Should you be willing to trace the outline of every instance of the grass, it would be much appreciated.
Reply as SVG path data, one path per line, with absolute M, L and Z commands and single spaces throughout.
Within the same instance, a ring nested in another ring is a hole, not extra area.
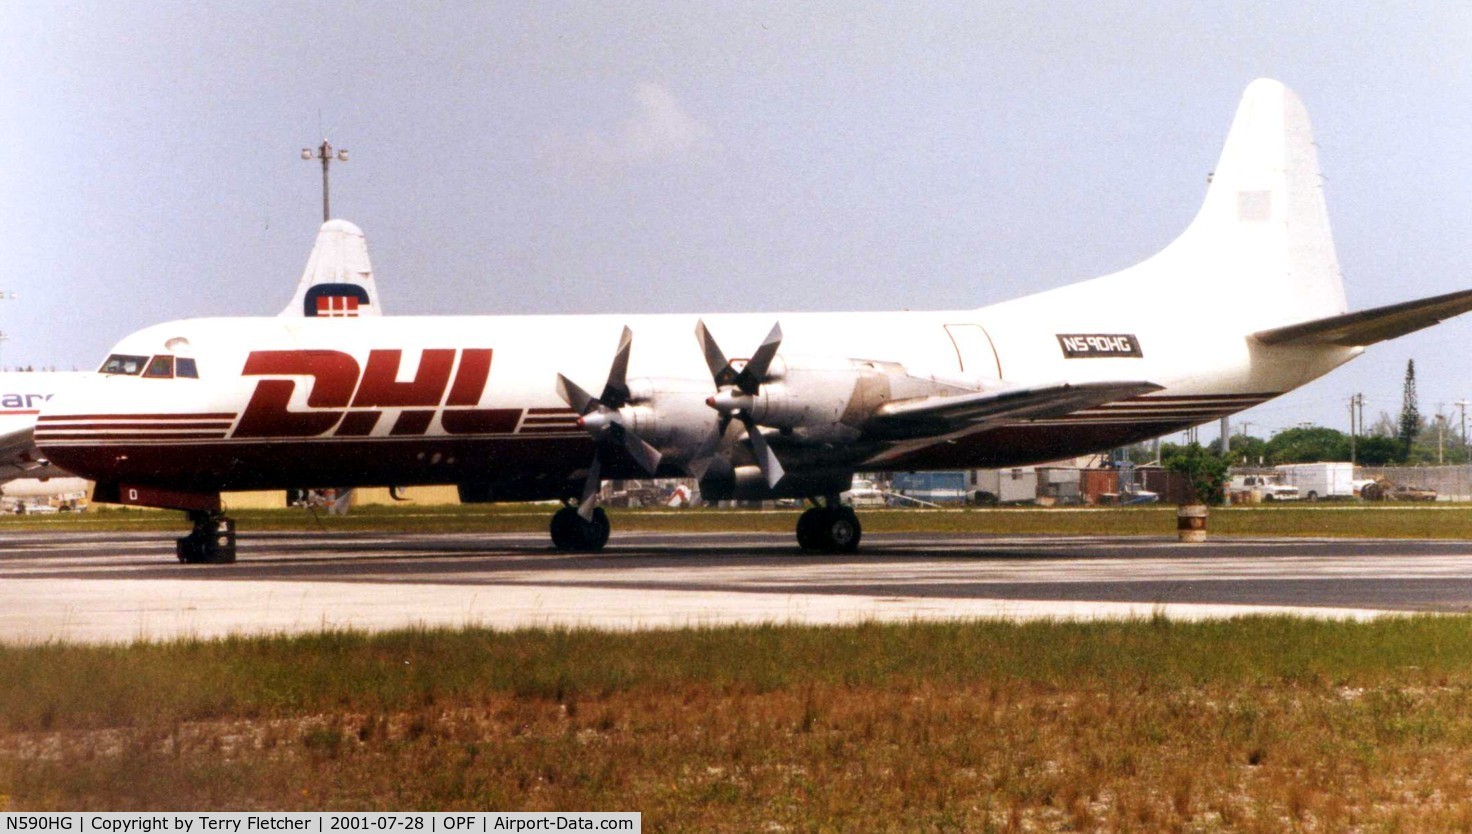
M 355 633 L 108 647 L 0 647 L 0 801 L 8 810 L 91 809 L 640 810 L 648 831 L 1342 831 L 1442 831 L 1472 829 L 1472 618 L 1394 618 L 1361 624 L 1268 617 L 1188 624 L 1158 618 L 1122 623 L 974 623 L 737 628 L 619 634 L 572 630 Z
M 1209 528 L 1216 535 L 1472 539 L 1472 505 L 1440 503 L 1428 505 L 1391 505 L 1331 504 L 1213 509 Z M 1089 535 L 1174 535 L 1175 507 L 1145 507 L 1069 509 L 1009 508 L 921 510 L 862 509 L 860 513 L 866 533 L 905 532 Z M 314 516 L 300 509 L 233 511 L 240 531 L 384 531 L 545 533 L 554 507 L 531 505 L 469 505 L 459 506 L 360 507 L 347 516 Z M 668 510 L 609 510 L 615 531 L 702 532 L 736 529 L 792 535 L 799 509 L 765 511 L 714 509 Z M 122 508 L 96 508 L 84 513 L 0 517 L 0 532 L 25 530 L 188 531 L 180 513 Z

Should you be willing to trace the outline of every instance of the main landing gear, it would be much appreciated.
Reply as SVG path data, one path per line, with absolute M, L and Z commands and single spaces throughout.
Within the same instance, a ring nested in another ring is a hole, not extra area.
M 573 504 L 564 507 L 555 513 L 551 521 L 550 529 L 553 545 L 557 550 L 571 552 L 596 552 L 602 549 L 609 539 L 611 527 L 605 512 L 601 507 L 594 508 L 591 520 L 586 520 L 579 514 L 577 505 Z
M 178 539 L 176 543 L 177 558 L 180 562 L 192 564 L 227 564 L 236 562 L 236 545 L 235 522 L 222 513 L 196 510 L 190 510 L 187 514 L 194 528 L 189 535 Z
M 799 518 L 796 529 L 798 542 L 803 551 L 830 553 L 852 553 L 857 550 L 862 536 L 862 527 L 852 507 L 842 505 L 834 495 L 821 502 L 814 498 L 814 506 L 805 511 Z M 609 539 L 611 527 L 605 511 L 600 507 L 594 508 L 591 521 L 579 516 L 577 504 L 569 504 L 556 512 L 551 519 L 550 532 L 555 549 L 566 552 L 596 552 L 601 550 Z
M 841 504 L 836 496 L 829 496 L 823 504 L 813 499 L 814 506 L 805 511 L 799 518 L 796 529 L 798 543 L 805 552 L 852 553 L 857 551 L 862 534 L 862 528 L 855 512 L 851 507 Z

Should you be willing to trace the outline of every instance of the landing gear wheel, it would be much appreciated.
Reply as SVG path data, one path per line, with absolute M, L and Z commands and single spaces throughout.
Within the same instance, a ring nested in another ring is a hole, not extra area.
M 798 520 L 796 528 L 796 536 L 800 548 L 805 551 L 822 551 L 821 532 L 823 508 L 813 507 L 801 514 Z
M 857 550 L 862 536 L 862 527 L 853 508 L 845 506 L 812 507 L 800 516 L 797 527 L 798 542 L 804 551 L 835 553 L 852 553 Z
M 605 546 L 610 536 L 611 526 L 604 510 L 600 507 L 594 509 L 592 521 L 586 521 L 578 514 L 576 506 L 567 506 L 555 513 L 551 520 L 550 531 L 554 547 L 558 550 L 570 552 L 597 552 Z
M 193 525 L 192 533 L 176 540 L 176 556 L 181 563 L 192 564 L 228 564 L 236 562 L 236 545 L 235 522 L 222 514 L 200 511 L 189 511 L 188 515 Z

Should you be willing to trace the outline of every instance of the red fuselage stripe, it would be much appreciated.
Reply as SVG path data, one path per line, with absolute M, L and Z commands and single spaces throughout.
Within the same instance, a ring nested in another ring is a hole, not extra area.
M 95 414 L 44 415 L 39 419 L 43 422 L 88 420 L 109 421 L 123 420 L 128 421 L 199 421 L 203 420 L 232 421 L 238 416 L 234 413 L 206 413 L 200 414 L 175 413 L 171 414 Z
M 151 440 L 214 439 L 224 439 L 224 432 L 204 432 L 166 431 L 145 433 L 141 432 L 73 433 L 50 431 L 52 432 L 37 432 L 36 437 L 37 442 L 91 440 L 109 442 L 118 441 Z

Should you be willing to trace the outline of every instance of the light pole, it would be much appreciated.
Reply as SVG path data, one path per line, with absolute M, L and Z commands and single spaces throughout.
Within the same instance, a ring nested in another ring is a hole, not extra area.
M 1453 404 L 1459 407 L 1461 422 L 1461 428 L 1460 441 L 1464 454 L 1464 463 L 1467 462 L 1466 457 L 1466 453 L 1468 442 L 1467 433 L 1466 408 L 1470 404 L 1468 400 L 1464 399 Z
M 330 220 L 329 184 L 329 165 L 333 160 L 344 162 L 348 161 L 348 153 L 347 149 L 335 150 L 325 137 L 318 149 L 305 148 L 301 149 L 301 158 L 305 160 L 320 159 L 322 167 L 323 195 L 323 222 Z
M 1438 413 L 1435 417 L 1438 433 L 1438 465 L 1444 465 L 1444 438 L 1446 422 L 1446 415 Z
M 8 335 L 2 331 L 0 331 L 0 347 L 3 347 L 3 343 L 9 340 Z M 0 362 L 0 369 L 3 369 L 3 362 Z

